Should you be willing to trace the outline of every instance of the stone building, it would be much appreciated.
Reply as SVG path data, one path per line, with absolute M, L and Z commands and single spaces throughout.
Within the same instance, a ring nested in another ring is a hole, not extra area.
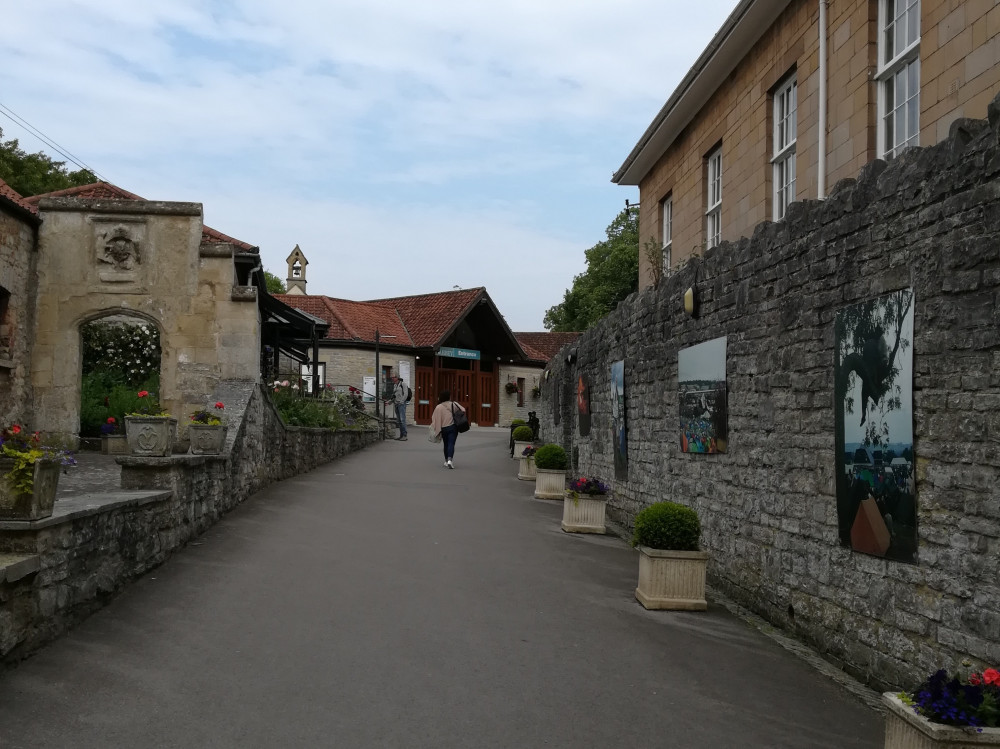
M 1000 7 L 988 0 L 742 0 L 654 119 L 612 179 L 615 183 L 640 187 L 640 239 L 661 245 L 663 267 L 672 268 L 722 241 L 748 236 L 762 220 L 782 220 L 790 202 L 824 197 L 839 180 L 852 177 L 872 159 L 894 157 L 907 147 L 941 142 L 957 119 L 982 117 L 1000 82 Z M 640 289 L 655 279 L 649 257 L 640 257 Z
M 291 279 L 305 283 L 305 258 L 297 246 L 289 258 L 289 292 L 276 299 L 327 325 L 326 335 L 318 340 L 317 375 L 320 386 L 335 389 L 360 388 L 366 401 L 373 405 L 392 375 L 399 374 L 413 390 L 412 408 L 407 413 L 417 424 L 428 424 L 440 390 L 447 389 L 468 410 L 471 422 L 480 425 L 505 425 L 515 418 L 526 418 L 540 394 L 539 386 L 546 362 L 561 346 L 578 334 L 512 333 L 484 287 L 367 301 L 357 301 L 292 292 Z M 289 361 L 278 366 L 282 377 L 301 377 L 305 387 L 312 389 L 313 368 L 311 363 L 294 364 Z M 299 275 L 293 275 L 292 263 L 298 263 Z

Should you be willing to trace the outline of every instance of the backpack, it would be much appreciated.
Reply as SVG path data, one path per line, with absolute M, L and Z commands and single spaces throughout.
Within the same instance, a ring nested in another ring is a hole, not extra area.
M 412 399 L 412 391 L 408 385 L 406 387 L 407 394 L 406 398 L 406 402 L 409 403 Z

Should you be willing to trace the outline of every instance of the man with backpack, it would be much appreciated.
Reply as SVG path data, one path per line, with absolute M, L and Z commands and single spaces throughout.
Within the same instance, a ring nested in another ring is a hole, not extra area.
M 400 435 L 397 439 L 403 441 L 407 440 L 406 410 L 408 402 L 412 399 L 412 392 L 406 382 L 397 375 L 393 375 L 394 388 L 393 393 L 393 400 L 395 411 L 399 423 Z

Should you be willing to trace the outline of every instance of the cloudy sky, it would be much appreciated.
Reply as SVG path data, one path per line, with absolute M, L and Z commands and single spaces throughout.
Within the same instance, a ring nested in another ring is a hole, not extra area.
M 737 0 L 701 0 L 697 14 L 679 0 L 501 0 L 433 0 L 425 4 L 390 0 L 173 0 L 155 3 L 130 0 L 34 0 L 4 3 L 0 102 L 109 180 L 149 199 L 203 202 L 206 224 L 259 247 L 266 268 L 285 278 L 285 258 L 297 243 L 307 255 L 309 292 L 359 300 L 485 286 L 514 330 L 542 330 L 543 315 L 585 267 L 584 250 L 604 238 L 604 229 L 638 189 L 612 185 L 609 179 L 735 5 Z M 51 150 L 21 126 L 0 115 L 4 138 L 17 137 L 26 151 Z

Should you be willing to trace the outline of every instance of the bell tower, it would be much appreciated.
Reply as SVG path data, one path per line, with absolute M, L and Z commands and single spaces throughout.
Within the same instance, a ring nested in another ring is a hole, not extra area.
M 286 293 L 296 295 L 306 295 L 306 268 L 308 261 L 297 244 L 286 260 L 288 269 L 286 284 Z

